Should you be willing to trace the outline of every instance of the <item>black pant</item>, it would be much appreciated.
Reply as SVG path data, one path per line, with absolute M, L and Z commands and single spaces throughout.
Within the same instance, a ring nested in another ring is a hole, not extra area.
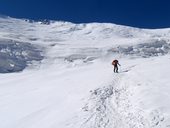
M 118 66 L 116 65 L 114 65 L 114 72 L 118 73 Z

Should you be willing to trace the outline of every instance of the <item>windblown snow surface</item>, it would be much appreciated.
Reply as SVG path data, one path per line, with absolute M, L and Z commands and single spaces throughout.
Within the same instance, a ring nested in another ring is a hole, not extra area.
M 0 128 L 170 128 L 170 67 L 170 29 L 156 29 L 152 30 L 146 29 L 142 29 L 106 23 L 75 24 L 67 22 L 57 22 L 53 21 L 45 22 L 37 22 L 21 19 L 16 19 L 8 17 L 1 17 L 0 20 Z M 113 59 L 118 59 L 121 65 L 117 74 L 113 73 L 113 68 L 111 64 Z

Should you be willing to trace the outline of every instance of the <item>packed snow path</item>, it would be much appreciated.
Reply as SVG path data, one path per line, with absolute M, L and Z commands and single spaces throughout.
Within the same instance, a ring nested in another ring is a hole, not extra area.
M 128 71 L 129 70 L 125 70 L 125 71 L 118 74 L 114 74 L 112 82 L 104 87 L 98 88 L 90 92 L 90 94 L 89 99 L 85 102 L 87 102 L 83 108 L 82 109 L 83 113 L 79 115 L 75 121 L 75 123 L 73 120 L 73 124 L 67 125 L 71 128 L 71 127 L 75 127 L 75 124 L 77 124 L 76 128 L 127 128 L 149 128 L 149 124 L 148 120 L 144 117 L 142 110 L 136 108 L 130 103 L 129 98 L 130 92 L 128 92 L 128 87 L 127 83 L 121 82 L 125 74 L 123 73 Z

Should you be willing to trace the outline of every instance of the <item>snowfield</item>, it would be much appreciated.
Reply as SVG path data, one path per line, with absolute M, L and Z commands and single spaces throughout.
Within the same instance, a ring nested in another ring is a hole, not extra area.
M 170 80 L 169 78 L 170 70 L 169 66 L 170 62 L 170 29 L 142 29 L 106 23 L 73 24 L 69 22 L 45 21 L 41 21 L 37 22 L 29 20 L 6 17 L 0 17 L 0 128 L 170 128 Z M 113 73 L 113 68 L 111 64 L 113 59 L 118 59 L 121 65 L 119 68 L 119 73 Z

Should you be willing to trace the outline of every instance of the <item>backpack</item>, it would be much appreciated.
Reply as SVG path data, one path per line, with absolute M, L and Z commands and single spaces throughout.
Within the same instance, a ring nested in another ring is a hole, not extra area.
M 112 63 L 112 65 L 114 65 L 118 63 L 118 60 L 114 60 Z

